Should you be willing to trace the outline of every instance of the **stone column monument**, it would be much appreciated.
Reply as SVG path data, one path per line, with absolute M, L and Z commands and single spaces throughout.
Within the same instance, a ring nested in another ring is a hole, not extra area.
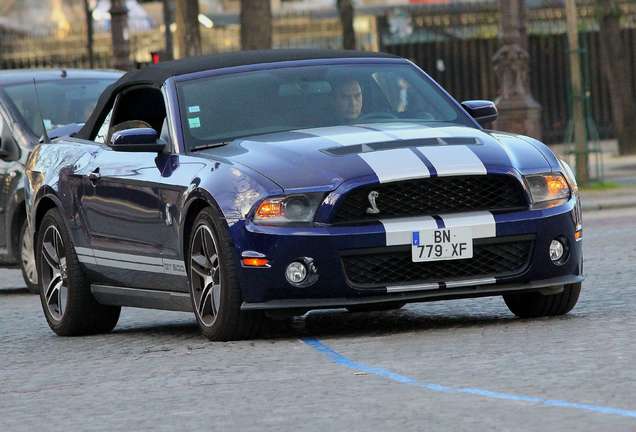
M 525 11 L 524 0 L 498 0 L 501 13 L 502 45 L 493 58 L 494 68 L 499 84 L 499 95 L 496 102 L 499 112 L 499 118 L 495 124 L 495 129 L 527 135 L 538 139 L 542 138 L 541 113 L 541 107 L 531 95 L 529 81 L 529 55 L 527 49 L 527 35 L 525 21 Z

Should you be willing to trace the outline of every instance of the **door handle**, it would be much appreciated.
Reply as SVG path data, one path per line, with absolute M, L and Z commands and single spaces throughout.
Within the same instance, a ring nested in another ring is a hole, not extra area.
M 93 186 L 95 186 L 100 179 L 101 177 L 99 168 L 96 169 L 88 174 L 89 181 L 90 181 Z

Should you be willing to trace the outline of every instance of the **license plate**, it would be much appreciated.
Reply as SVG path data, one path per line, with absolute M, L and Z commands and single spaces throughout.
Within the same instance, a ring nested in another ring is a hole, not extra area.
M 446 228 L 430 230 L 426 230 L 412 233 L 412 262 L 419 262 L 466 259 L 473 257 L 473 240 L 472 229 L 469 227 L 460 227 L 456 228 Z

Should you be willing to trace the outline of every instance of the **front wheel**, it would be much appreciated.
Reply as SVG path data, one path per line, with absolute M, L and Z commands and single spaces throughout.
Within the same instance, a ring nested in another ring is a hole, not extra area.
M 22 274 L 24 280 L 27 288 L 32 293 L 37 294 L 39 290 L 34 245 L 33 240 L 29 232 L 26 217 L 21 225 L 19 234 L 17 250 Z
M 102 305 L 97 302 L 90 291 L 90 284 L 83 272 L 74 249 L 62 217 L 56 208 L 46 213 L 39 228 L 36 246 L 36 259 L 40 284 L 40 298 L 45 316 L 50 327 L 59 336 L 71 336 L 104 333 L 109 332 L 116 326 L 120 313 L 120 307 Z
M 520 318 L 532 318 L 548 316 L 557 316 L 566 314 L 572 310 L 578 301 L 581 289 L 581 283 L 565 285 L 560 293 L 556 294 L 544 295 L 539 292 L 512 294 L 503 295 L 504 300 L 510 311 Z
M 242 297 L 237 277 L 237 272 L 232 253 L 233 247 L 226 224 L 214 208 L 205 208 L 196 218 L 190 238 L 188 253 L 189 265 L 188 265 L 192 306 L 199 326 L 204 336 L 213 341 L 224 341 L 250 338 L 256 333 L 262 318 L 262 313 L 241 311 Z

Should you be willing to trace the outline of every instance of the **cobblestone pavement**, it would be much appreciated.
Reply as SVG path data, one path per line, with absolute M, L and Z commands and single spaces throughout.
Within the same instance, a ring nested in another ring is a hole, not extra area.
M 201 338 L 189 314 L 126 309 L 113 335 L 62 339 L 51 334 L 42 315 L 38 298 L 17 290 L 21 284 L 17 270 L 0 270 L 0 430 L 242 430 L 438 430 L 459 431 L 636 430 L 636 419 L 628 415 L 636 410 L 636 344 L 636 210 L 597 212 L 586 217 L 585 244 L 587 280 L 578 306 L 569 316 L 555 319 L 521 320 L 511 316 L 500 297 L 413 305 L 392 313 L 352 314 L 341 311 L 316 312 L 291 322 L 270 324 L 263 339 L 229 343 L 211 343 Z M 347 358 L 318 352 L 300 339 L 311 335 Z M 586 411 L 585 406 L 540 402 L 545 399 L 590 404 L 607 413 Z M 513 400 L 502 393 L 541 398 Z M 380 368 L 360 370 L 359 363 Z M 463 390 L 459 392 L 444 391 L 449 387 Z M 607 412 L 606 407 L 627 410 Z

